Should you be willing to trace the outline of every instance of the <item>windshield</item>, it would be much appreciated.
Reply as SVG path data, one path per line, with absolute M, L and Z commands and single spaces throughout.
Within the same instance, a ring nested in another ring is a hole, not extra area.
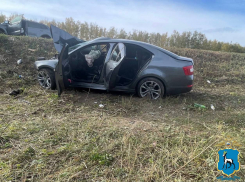
M 92 41 L 86 41 L 88 42 L 83 42 L 75 45 L 68 48 L 68 54 L 69 54 L 77 49 L 86 45 Z
M 11 24 L 18 23 L 22 20 L 22 15 L 20 16 L 18 16 L 11 20 L 10 22 Z

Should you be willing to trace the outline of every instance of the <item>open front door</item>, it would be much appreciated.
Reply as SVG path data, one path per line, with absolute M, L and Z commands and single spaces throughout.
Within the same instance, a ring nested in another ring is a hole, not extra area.
M 51 34 L 54 44 L 55 49 L 60 53 L 61 53 L 62 49 L 65 44 L 67 44 L 71 47 L 72 46 L 86 41 L 77 38 L 71 35 L 67 32 L 51 24 L 50 26 L 50 30 Z
M 126 48 L 124 44 L 122 43 L 118 43 L 115 47 L 111 53 L 109 60 L 106 64 L 105 70 L 106 68 L 104 82 L 106 89 L 109 90 L 115 87 L 118 80 L 118 76 L 117 75 L 120 68 L 122 62 L 126 55 Z
M 63 69 L 66 59 L 67 61 L 68 53 L 68 44 L 65 44 L 62 49 L 60 54 L 58 58 L 58 64 L 56 66 L 55 71 L 55 75 L 56 85 L 58 92 L 58 96 L 60 96 L 63 91 L 66 87 L 65 83 L 64 85 Z

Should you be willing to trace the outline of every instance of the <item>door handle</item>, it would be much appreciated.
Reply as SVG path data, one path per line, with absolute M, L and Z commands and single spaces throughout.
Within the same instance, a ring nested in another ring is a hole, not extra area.
M 110 70 L 113 70 L 113 68 L 110 68 Z

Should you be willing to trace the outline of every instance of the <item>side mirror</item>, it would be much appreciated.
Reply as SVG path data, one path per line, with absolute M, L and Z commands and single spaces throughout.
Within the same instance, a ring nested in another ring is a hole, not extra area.
M 9 21 L 7 20 L 5 20 L 4 23 L 9 24 Z

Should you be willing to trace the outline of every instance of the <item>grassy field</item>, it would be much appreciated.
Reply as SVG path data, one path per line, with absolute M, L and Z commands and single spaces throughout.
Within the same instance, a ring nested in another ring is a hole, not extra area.
M 241 181 L 245 181 L 245 160 L 244 155 L 245 137 L 245 54 L 238 54 L 186 49 L 167 49 L 180 55 L 193 58 L 195 62 L 195 80 L 192 92 L 176 96 L 169 96 L 161 100 L 153 101 L 147 98 L 141 99 L 134 95 L 114 92 L 110 93 L 83 89 L 66 91 L 59 99 L 56 91 L 47 91 L 40 88 L 34 76 L 33 62 L 37 56 L 51 57 L 55 52 L 51 41 L 42 39 L 35 39 L 23 37 L 19 38 L 0 36 L 0 79 L 2 83 L 0 87 L 0 181 L 151 181 L 216 181 L 216 177 L 223 174 L 217 170 L 219 143 L 230 137 L 242 145 L 238 147 L 240 153 L 239 160 L 242 168 L 235 175 L 240 177 Z M 15 97 L 9 96 L 8 93 L 17 88 L 23 88 L 25 92 Z M 194 108 L 194 103 L 206 105 L 206 109 Z M 16 61 L 22 57 L 24 63 L 17 66 Z M 23 79 L 18 78 L 18 74 L 24 75 Z M 210 108 L 211 104 L 215 106 L 215 111 Z M 101 103 L 105 107 L 98 107 Z

